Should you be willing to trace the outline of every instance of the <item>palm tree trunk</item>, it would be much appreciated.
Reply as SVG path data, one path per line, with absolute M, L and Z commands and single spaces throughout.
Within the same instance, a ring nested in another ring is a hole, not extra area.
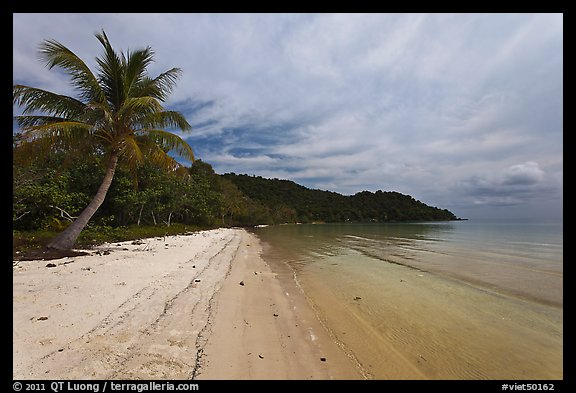
M 104 178 L 96 194 L 89 204 L 80 214 L 76 220 L 61 233 L 52 240 L 48 245 L 49 248 L 64 250 L 67 250 L 72 248 L 81 232 L 103 202 L 113 179 L 118 160 L 118 155 L 113 153 L 110 158 Z

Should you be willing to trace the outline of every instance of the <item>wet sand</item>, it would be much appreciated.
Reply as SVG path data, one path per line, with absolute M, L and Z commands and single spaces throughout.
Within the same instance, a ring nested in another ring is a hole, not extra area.
M 290 269 L 272 269 L 260 256 L 261 250 L 260 241 L 254 234 L 242 233 L 246 246 L 240 249 L 230 274 L 216 297 L 215 313 L 208 340 L 202 355 L 199 379 L 295 379 L 299 380 L 320 379 L 360 379 L 364 377 L 355 359 L 350 357 L 338 346 L 322 325 L 294 279 Z

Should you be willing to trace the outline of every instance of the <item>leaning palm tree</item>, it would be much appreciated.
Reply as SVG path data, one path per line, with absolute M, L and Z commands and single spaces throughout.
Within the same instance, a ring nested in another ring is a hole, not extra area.
M 194 160 L 193 150 L 181 137 L 164 130 L 171 127 L 186 131 L 192 127 L 179 112 L 165 110 L 161 104 L 172 91 L 181 72 L 180 68 L 173 68 L 151 79 L 146 69 L 153 60 L 154 53 L 150 47 L 125 53 L 114 51 L 104 31 L 95 35 L 104 48 L 103 54 L 96 58 L 98 68 L 96 76 L 81 59 L 65 46 L 54 40 L 45 40 L 40 46 L 40 56 L 49 68 L 60 67 L 70 75 L 72 84 L 79 92 L 78 99 L 36 88 L 20 85 L 13 85 L 13 103 L 24 108 L 21 116 L 15 116 L 25 142 L 45 150 L 76 151 L 89 148 L 105 157 L 107 167 L 103 180 L 93 199 L 72 224 L 50 242 L 47 247 L 63 250 L 71 249 L 82 230 L 103 202 L 113 179 L 118 162 L 125 161 L 134 172 L 146 158 L 170 171 L 176 171 L 182 166 L 168 153 L 172 152 L 185 159 Z

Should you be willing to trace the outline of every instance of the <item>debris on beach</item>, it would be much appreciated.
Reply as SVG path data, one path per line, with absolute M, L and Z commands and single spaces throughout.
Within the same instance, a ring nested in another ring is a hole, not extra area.
M 244 281 L 240 281 L 239 284 L 239 285 L 244 286 L 245 285 Z
M 353 299 L 353 300 L 357 301 L 363 299 L 361 297 L 357 296 Z
M 45 266 L 48 268 L 52 268 L 57 266 L 57 265 L 53 263 L 49 263 Z

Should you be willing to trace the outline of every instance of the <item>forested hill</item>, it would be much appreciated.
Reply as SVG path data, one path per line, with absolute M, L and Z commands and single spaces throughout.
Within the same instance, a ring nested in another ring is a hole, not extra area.
M 289 222 L 362 222 L 450 220 L 457 219 L 450 211 L 428 206 L 408 196 L 395 192 L 361 192 L 353 196 L 345 196 L 332 192 L 309 189 L 290 181 L 234 174 L 218 175 L 210 165 L 197 159 L 191 167 L 183 167 L 180 175 L 165 172 L 148 162 L 140 166 L 135 178 L 126 166 L 121 165 L 117 168 L 114 179 L 103 203 L 89 223 L 90 227 L 104 229 L 125 226 L 169 226 L 174 223 L 204 227 L 225 226 L 247 226 L 261 224 L 277 224 Z M 72 166 L 66 154 L 59 152 L 47 155 L 34 155 L 15 145 L 13 149 L 13 229 L 22 231 L 41 230 L 62 231 L 89 202 L 100 185 L 106 168 L 102 156 L 96 154 L 77 157 Z
M 279 213 L 284 217 L 300 222 L 343 222 L 352 221 L 369 222 L 454 220 L 458 219 L 450 210 L 429 206 L 409 196 L 396 192 L 377 191 L 373 193 L 368 191 L 363 191 L 351 196 L 345 196 L 334 192 L 310 189 L 287 180 L 269 179 L 259 177 L 229 173 L 220 176 L 236 185 L 240 191 L 251 199 Z

